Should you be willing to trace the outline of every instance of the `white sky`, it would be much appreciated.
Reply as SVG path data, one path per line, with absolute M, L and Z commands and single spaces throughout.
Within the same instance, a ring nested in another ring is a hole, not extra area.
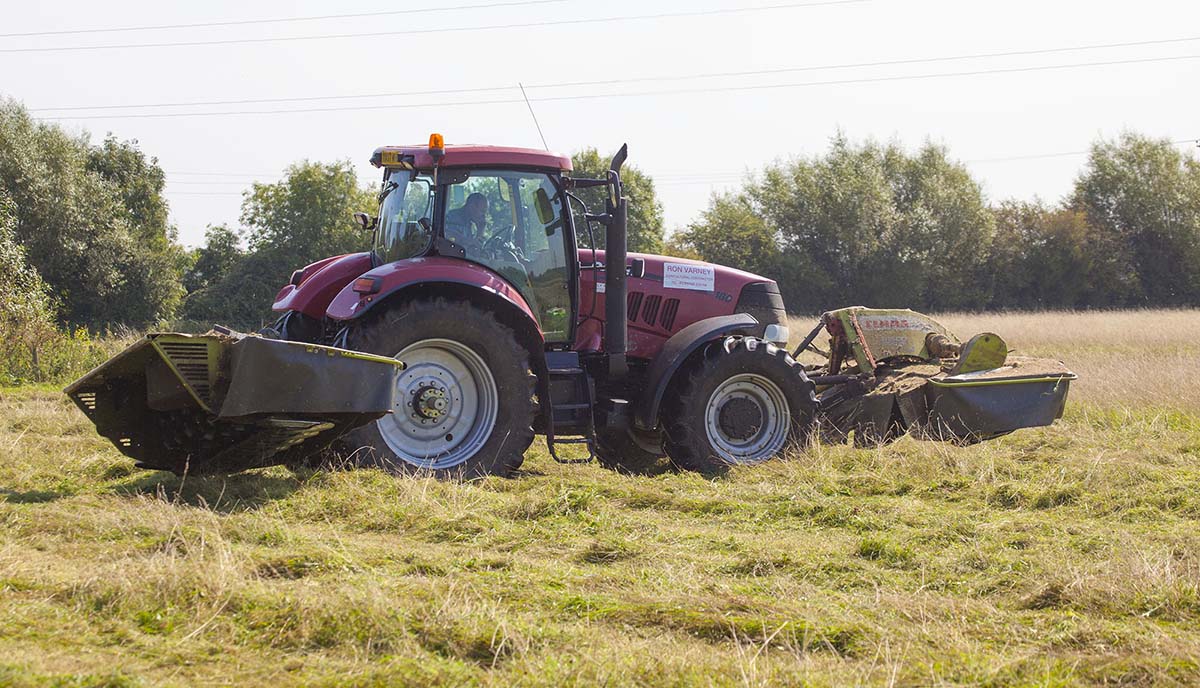
M 377 145 L 425 141 L 431 131 L 443 132 L 447 142 L 542 146 L 524 103 L 410 107 L 423 103 L 520 98 L 515 85 L 750 71 L 1186 38 L 1198 40 L 1062 53 L 714 78 L 528 90 L 551 148 L 565 152 L 592 145 L 607 153 L 628 141 L 632 162 L 656 177 L 670 229 L 684 225 L 704 207 L 711 192 L 776 158 L 821 153 L 839 127 L 853 138 L 895 139 L 912 148 L 926 139 L 944 143 L 982 180 L 990 198 L 1058 198 L 1068 191 L 1083 156 L 993 160 L 1084 150 L 1094 138 L 1128 129 L 1172 139 L 1200 139 L 1200 59 L 898 81 L 537 102 L 546 97 L 873 78 L 1200 55 L 1200 3 L 1179 0 L 1067 1 L 870 0 L 849 4 L 716 15 L 585 23 L 539 27 L 527 23 L 792 4 L 797 0 L 611 0 L 607 3 L 564 0 L 545 4 L 272 24 L 30 37 L 0 37 L 0 92 L 35 108 L 348 95 L 500 87 L 508 90 L 286 103 L 34 113 L 39 116 L 117 114 L 111 119 L 62 119 L 66 126 L 135 140 L 167 170 L 172 219 L 186 244 L 197 244 L 207 223 L 237 222 L 241 192 L 253 179 L 272 180 L 292 161 L 351 159 L 365 183 L 378 174 L 365 161 Z M 260 1 L 154 2 L 0 1 L 0 34 L 389 11 L 434 7 L 434 0 Z M 521 26 L 505 29 L 243 44 L 56 52 L 2 52 L 17 48 L 193 41 L 415 30 L 500 24 Z M 201 117 L 129 118 L 126 114 L 357 106 L 372 109 Z M 484 4 L 507 0 L 442 0 L 443 5 Z

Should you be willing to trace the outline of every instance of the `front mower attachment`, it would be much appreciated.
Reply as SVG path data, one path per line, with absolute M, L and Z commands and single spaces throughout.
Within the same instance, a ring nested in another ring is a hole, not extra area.
M 396 375 L 405 365 L 394 359 L 335 348 L 230 332 L 213 332 L 198 336 L 170 333 L 149 334 L 63 390 L 92 421 L 99 432 L 140 467 L 196 474 L 233 472 L 280 463 L 297 464 L 317 455 L 343 432 L 383 416 L 392 409 Z
M 908 310 L 884 310 L 853 307 L 823 313 L 820 323 L 799 350 L 817 351 L 828 358 L 824 366 L 809 366 L 808 375 L 818 386 L 823 440 L 841 441 L 852 435 L 858 445 L 880 444 L 909 432 L 920 438 L 965 443 L 984 441 L 1023 428 L 1049 425 L 1062 416 L 1070 383 L 1077 377 L 1058 360 L 1010 356 L 1006 342 L 994 333 L 979 333 L 962 345 L 948 330 L 928 316 Z M 829 332 L 829 352 L 819 351 L 811 343 L 821 328 Z

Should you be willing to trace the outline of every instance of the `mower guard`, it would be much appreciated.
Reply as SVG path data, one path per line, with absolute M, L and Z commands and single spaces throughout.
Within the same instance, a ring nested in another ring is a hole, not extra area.
M 924 388 L 929 417 L 922 432 L 936 439 L 949 438 L 960 441 L 984 440 L 1007 434 L 1017 429 L 1050 425 L 1062 416 L 1070 383 L 1077 376 L 1066 371 L 1038 376 L 1003 375 L 1003 368 L 985 373 L 1001 373 L 985 377 L 971 373 L 930 380 Z
M 151 333 L 63 390 L 95 425 L 98 432 L 142 467 L 184 473 L 228 473 L 279 463 L 300 463 L 316 455 L 343 432 L 380 417 L 392 410 L 395 376 L 405 365 L 394 359 L 323 346 L 239 334 L 211 332 L 200 336 L 171 333 Z

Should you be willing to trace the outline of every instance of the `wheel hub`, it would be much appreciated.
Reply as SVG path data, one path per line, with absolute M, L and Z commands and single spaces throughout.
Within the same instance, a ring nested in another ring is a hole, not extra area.
M 734 440 L 743 441 L 753 437 L 763 425 L 763 409 L 748 397 L 732 397 L 720 407 L 718 414 L 718 421 L 720 428 L 725 435 Z
M 430 385 L 413 390 L 412 408 L 415 414 L 424 420 L 431 420 L 435 422 L 445 419 L 447 411 L 450 407 L 450 401 L 447 397 L 446 389 Z

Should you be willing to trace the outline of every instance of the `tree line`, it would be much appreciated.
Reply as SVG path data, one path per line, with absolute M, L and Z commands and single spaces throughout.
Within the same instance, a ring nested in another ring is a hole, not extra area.
M 790 309 L 812 313 L 847 304 L 944 310 L 1095 308 L 1195 305 L 1200 302 L 1200 162 L 1168 141 L 1126 133 L 1114 140 L 1095 141 L 1069 195 L 1057 202 L 1008 200 L 989 204 L 978 181 L 941 146 L 928 144 L 911 154 L 895 143 L 853 142 L 839 134 L 824 154 L 775 163 L 745 180 L 740 189 L 714 195 L 699 218 L 671 238 L 671 248 L 705 260 L 735 266 L 777 279 Z
M 737 189 L 714 195 L 696 220 L 668 237 L 653 178 L 631 165 L 623 173 L 630 209 L 630 250 L 695 257 L 776 278 L 791 310 L 813 312 L 853 303 L 928 309 L 1067 308 L 1195 305 L 1200 299 L 1200 162 L 1170 143 L 1130 133 L 1094 144 L 1070 194 L 1057 202 L 988 201 L 978 181 L 942 147 L 930 143 L 911 153 L 895 143 L 855 142 L 839 134 L 823 154 L 776 162 L 747 177 Z M 52 329 L 187 326 L 199 328 L 218 322 L 250 329 L 269 322 L 272 297 L 295 269 L 326 256 L 367 249 L 371 238 L 349 220 L 354 211 L 375 211 L 377 184 L 360 184 L 349 162 L 295 162 L 277 183 L 254 183 L 244 192 L 239 226 L 209 225 L 202 246 L 186 249 L 169 221 L 163 169 L 133 142 L 109 136 L 100 141 L 33 119 L 18 102 L 3 99 L 0 103 L 0 267 L 8 278 L 0 288 L 0 336 L 7 342 L 35 342 Z M 592 147 L 573 155 L 577 176 L 603 177 L 608 157 Z M 598 190 L 582 190 L 578 195 L 596 211 L 601 202 Z M 592 236 L 581 229 L 581 243 L 603 245 L 603 232 Z

